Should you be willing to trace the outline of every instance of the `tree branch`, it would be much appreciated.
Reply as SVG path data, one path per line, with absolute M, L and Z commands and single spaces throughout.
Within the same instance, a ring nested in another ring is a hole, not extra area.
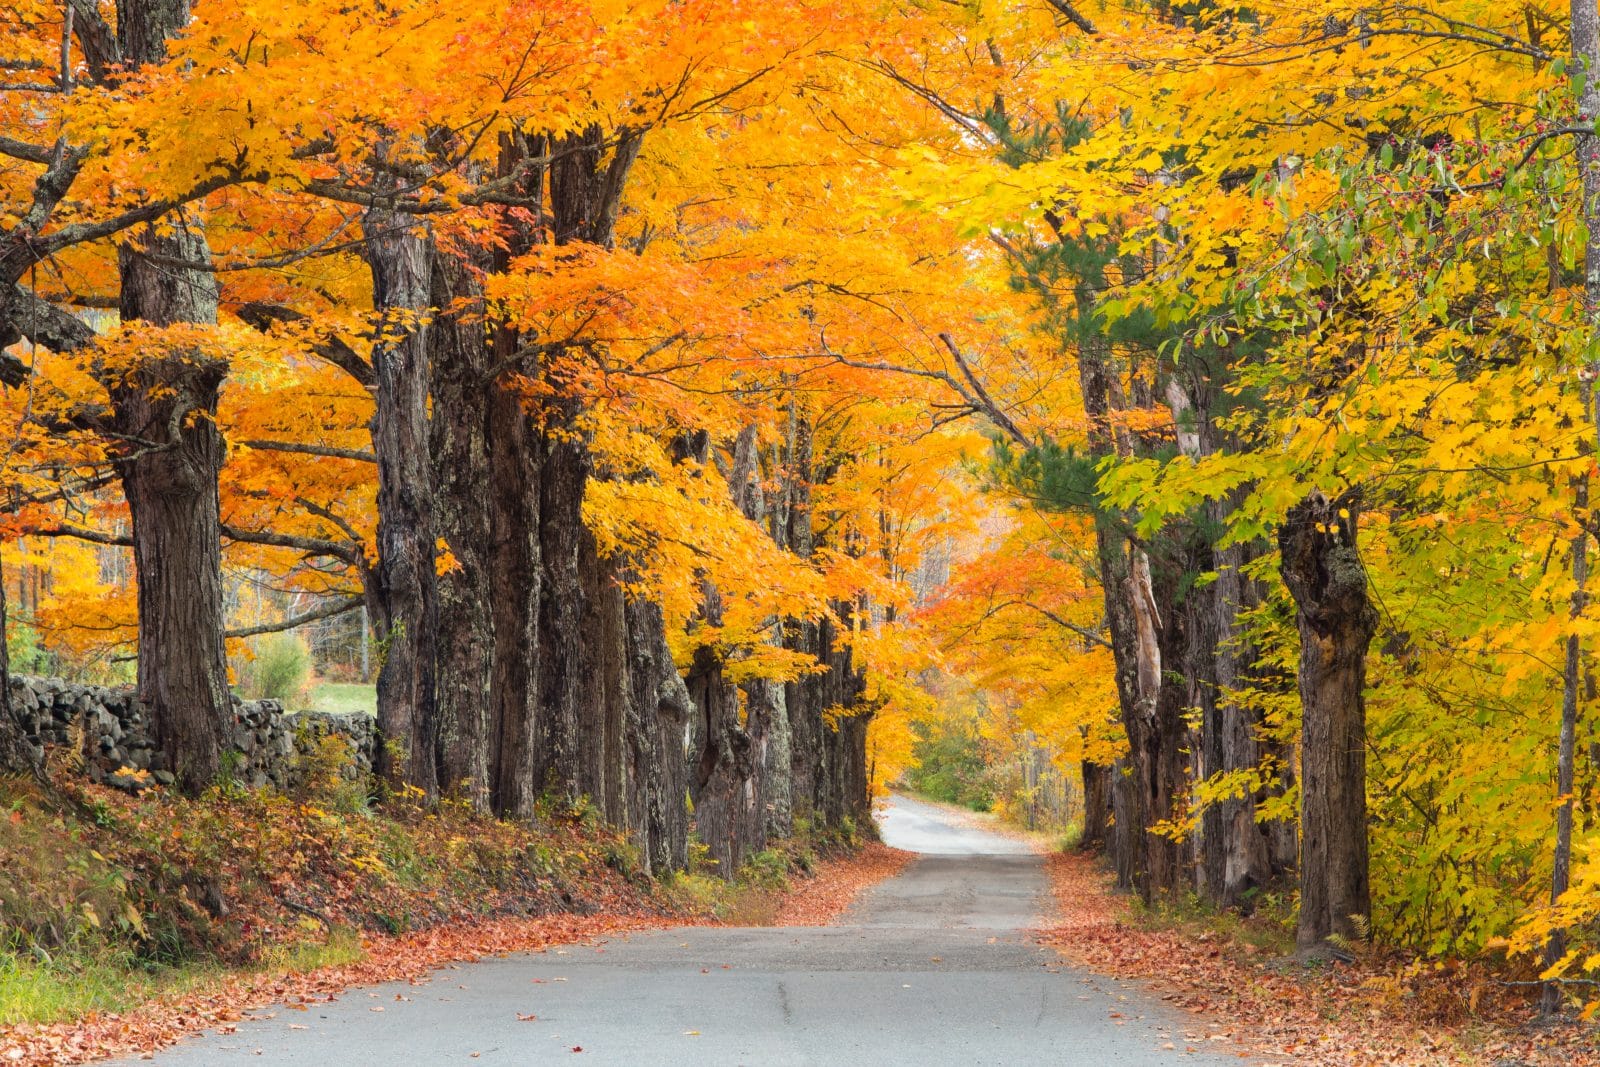
M 276 623 L 263 624 L 226 631 L 224 636 L 228 638 L 242 638 L 294 629 L 324 619 L 334 617 L 360 609 L 364 603 L 364 597 L 353 596 L 295 616 L 291 616 Z
M 1045 0 L 1048 4 L 1083 32 L 1090 35 L 1097 35 L 1098 31 L 1095 25 L 1066 0 Z
M 28 536 L 57 537 L 66 537 L 111 546 L 132 547 L 133 543 L 131 536 L 61 524 L 56 526 L 35 528 L 28 532 Z
M 1040 614 L 1053 623 L 1074 633 L 1092 643 L 1108 649 L 1113 647 L 1110 641 L 1097 632 L 1070 622 L 1049 609 L 1025 600 L 1006 601 L 1003 606 L 1019 606 L 1028 608 Z
M 376 383 L 374 372 L 370 364 L 348 344 L 336 336 L 324 335 L 313 344 L 313 351 L 321 358 L 344 371 L 368 389 L 374 388 Z M 269 333 L 274 325 L 279 323 L 299 325 L 309 323 L 312 318 L 305 313 L 286 306 L 257 301 L 241 305 L 235 312 L 240 319 L 260 332 Z
M 221 535 L 235 542 L 294 549 L 316 556 L 326 556 L 339 559 L 357 567 L 362 566 L 358 546 L 324 539 L 261 531 L 251 531 L 225 524 L 221 526 Z
M 360 450 L 340 448 L 326 445 L 264 440 L 242 440 L 234 443 L 247 448 L 343 459 L 367 463 L 377 463 L 374 453 Z
M 41 347 L 60 353 L 77 351 L 90 345 L 96 337 L 94 330 L 79 318 L 17 285 L 13 284 L 0 290 L 0 348 L 4 348 L 24 338 Z M 0 370 L 0 381 L 13 386 L 20 383 L 10 379 L 16 373 L 13 367 L 10 376 Z M 22 365 L 13 358 L 11 362 Z
M 976 375 L 948 332 L 940 332 L 939 338 L 949 351 L 988 416 L 1017 443 L 1028 449 L 1034 448 L 1033 443 L 996 403 Z

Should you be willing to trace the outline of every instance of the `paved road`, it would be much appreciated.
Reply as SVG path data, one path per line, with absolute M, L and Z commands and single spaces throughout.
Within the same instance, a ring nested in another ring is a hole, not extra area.
M 1129 987 L 1065 967 L 1025 932 L 1043 921 L 1050 895 L 1040 859 L 1016 841 L 982 831 L 930 804 L 896 798 L 881 819 L 888 843 L 923 854 L 901 874 L 862 896 L 840 926 L 827 928 L 688 928 L 616 939 L 604 945 L 497 959 L 438 972 L 427 986 L 399 984 L 352 991 L 333 1003 L 246 1022 L 234 1034 L 199 1037 L 158 1055 L 155 1063 L 177 1067 L 243 1064 L 283 1067 L 353 1067 L 357 1065 L 595 1063 L 626 1065 L 1005 1064 L 1021 1062 L 1088 1067 L 1148 1067 L 1166 1063 L 1215 1067 L 1242 1062 L 1201 1040 L 1197 1053 L 1186 1053 L 1184 1031 L 1195 1022 Z

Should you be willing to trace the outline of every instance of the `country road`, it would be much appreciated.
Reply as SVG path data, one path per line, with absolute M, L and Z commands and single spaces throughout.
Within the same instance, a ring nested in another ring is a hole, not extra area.
M 351 990 L 336 1002 L 241 1023 L 236 1033 L 196 1038 L 156 1055 L 154 1063 L 176 1067 L 245 1064 L 279 1067 L 353 1067 L 357 1065 L 595 1063 L 624 1065 L 957 1064 L 1028 1063 L 1114 1067 L 1178 1064 L 1218 1067 L 1242 1062 L 1233 1054 L 1185 1050 L 1184 1017 L 1131 986 L 1075 970 L 1027 933 L 1047 920 L 1050 896 L 1041 858 L 1017 842 L 982 830 L 935 806 L 895 797 L 881 819 L 887 843 L 923 854 L 902 872 L 863 895 L 839 926 L 823 928 L 684 928 L 472 964 L 436 973 L 431 983 Z

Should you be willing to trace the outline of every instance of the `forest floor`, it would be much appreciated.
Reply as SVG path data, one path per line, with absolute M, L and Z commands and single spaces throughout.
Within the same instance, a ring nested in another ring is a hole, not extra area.
M 725 922 L 827 923 L 869 885 L 896 872 L 909 857 L 881 845 L 803 840 L 760 854 L 733 884 L 703 871 L 654 882 L 639 871 L 637 852 L 586 808 L 543 811 L 538 829 L 484 819 L 463 811 L 367 810 L 336 788 L 299 799 L 244 791 L 185 802 L 151 791 L 136 798 L 101 787 L 73 784 L 51 799 L 27 783 L 0 781 L 0 1067 L 86 1062 L 107 1056 L 152 1051 L 198 1030 L 231 1028 L 251 1007 L 279 1001 L 301 1011 L 354 985 L 421 978 L 436 968 L 485 957 L 585 942 L 622 932 Z
M 1540 1020 L 1527 987 L 1506 985 L 1507 976 L 1481 963 L 1433 962 L 1373 954 L 1348 963 L 1309 967 L 1284 956 L 1282 932 L 1212 916 L 1151 913 L 1112 889 L 1110 877 L 1097 860 L 1079 853 L 1055 853 L 1048 860 L 1059 919 L 1043 936 L 1071 962 L 1114 977 L 1139 981 L 1194 1019 L 1185 1035 L 1191 1052 L 1223 1041 L 1240 1048 L 1245 1062 L 1303 1065 L 1403 1065 L 1409 1067 L 1460 1064 L 1475 1067 L 1593 1067 L 1600 1064 L 1600 1028 L 1574 1019 Z

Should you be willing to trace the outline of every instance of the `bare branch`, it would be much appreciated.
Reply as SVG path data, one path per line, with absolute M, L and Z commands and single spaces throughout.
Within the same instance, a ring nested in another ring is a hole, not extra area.
M 1109 649 L 1113 647 L 1110 641 L 1099 633 L 1066 620 L 1053 611 L 1026 600 L 1013 600 L 997 606 L 1018 606 L 1030 609 L 1040 614 L 1053 623 L 1074 633 L 1092 643 Z
M 313 556 L 325 556 L 340 559 L 358 568 L 362 565 L 359 546 L 323 539 L 261 531 L 252 531 L 225 524 L 221 527 L 222 535 L 232 541 L 265 546 L 295 549 Z
M 54 526 L 37 528 L 29 531 L 28 536 L 57 537 L 66 537 L 106 545 L 126 547 L 132 547 L 133 543 L 131 536 L 72 526 L 66 523 Z
M 1033 447 L 1033 442 L 1009 417 L 992 398 L 959 349 L 948 332 L 940 332 L 939 338 L 949 351 L 987 415 L 1016 442 L 1029 449 Z
M 324 619 L 334 617 L 360 609 L 364 603 L 364 598 L 357 596 L 343 599 L 331 604 L 295 616 L 291 616 L 278 622 L 229 630 L 224 633 L 226 638 L 242 638 L 294 629 Z

